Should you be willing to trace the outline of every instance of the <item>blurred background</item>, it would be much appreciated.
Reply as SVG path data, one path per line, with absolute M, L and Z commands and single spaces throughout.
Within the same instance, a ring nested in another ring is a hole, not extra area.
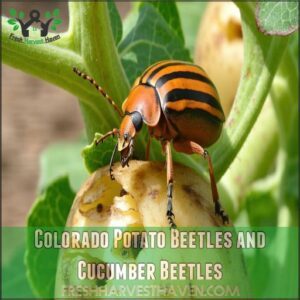
M 2 65 L 2 222 L 2 226 L 19 226 L 26 225 L 26 215 L 36 197 L 37 184 L 39 176 L 39 164 L 41 152 L 50 144 L 61 141 L 73 141 L 84 131 L 83 122 L 81 118 L 79 107 L 74 96 L 57 87 L 3 64 Z M 67 2 L 48 1 L 50 2 L 2 2 L 2 15 L 9 16 L 9 8 L 24 11 L 27 16 L 29 11 L 36 6 L 42 11 L 52 10 L 56 8 L 60 8 L 60 15 L 63 21 L 61 27 L 62 31 L 66 31 L 68 24 L 68 15 Z M 130 3 L 117 3 L 120 14 L 123 18 L 130 9 Z

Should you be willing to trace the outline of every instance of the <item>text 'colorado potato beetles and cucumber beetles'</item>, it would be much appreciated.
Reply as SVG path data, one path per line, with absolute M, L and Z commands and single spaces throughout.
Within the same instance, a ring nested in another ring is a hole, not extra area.
M 113 158 L 117 149 L 120 153 L 122 167 L 126 166 L 132 156 L 135 135 L 139 132 L 144 122 L 148 126 L 150 137 L 147 147 L 146 158 L 149 159 L 150 140 L 152 136 L 160 141 L 166 157 L 167 165 L 167 217 L 171 226 L 175 227 L 172 204 L 173 182 L 173 165 L 171 151 L 171 141 L 176 151 L 188 154 L 198 153 L 208 161 L 212 193 L 216 214 L 220 215 L 224 223 L 228 222 L 228 218 L 220 204 L 212 163 L 208 152 L 202 148 L 212 145 L 219 138 L 225 118 L 215 86 L 210 80 L 204 70 L 198 66 L 190 63 L 172 60 L 167 60 L 156 63 L 147 68 L 141 76 L 137 78 L 127 98 L 122 105 L 122 111 L 98 84 L 94 79 L 83 73 L 76 68 L 73 69 L 75 73 L 91 82 L 97 89 L 110 103 L 123 119 L 119 129 L 114 129 L 101 137 L 95 144 L 98 144 L 111 135 L 117 135 L 118 141 L 113 151 L 110 163 L 111 178 L 114 179 L 112 172 Z

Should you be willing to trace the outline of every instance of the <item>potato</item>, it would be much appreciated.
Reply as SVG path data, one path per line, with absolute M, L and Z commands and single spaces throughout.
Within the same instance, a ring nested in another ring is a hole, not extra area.
M 114 168 L 113 173 L 117 181 L 111 181 L 108 172 L 108 167 L 100 169 L 94 173 L 83 186 L 77 195 L 67 223 L 67 225 L 74 226 L 126 226 L 130 225 L 153 226 L 168 226 L 166 215 L 167 193 L 166 171 L 164 165 L 160 163 L 154 162 L 130 161 L 130 168 L 122 168 L 118 163 Z M 175 164 L 175 175 L 173 207 L 177 226 L 219 226 L 223 225 L 221 219 L 214 214 L 214 207 L 211 193 L 210 184 L 206 182 L 194 172 L 186 167 Z M 119 197 L 122 190 L 126 191 L 129 194 Z
M 203 67 L 215 85 L 219 93 L 220 99 L 225 115 L 228 116 L 236 93 L 240 77 L 243 60 L 243 46 L 241 20 L 239 10 L 233 2 L 212 2 L 208 4 L 200 25 L 196 42 L 195 53 L 195 63 Z
M 116 181 L 110 179 L 108 167 L 101 168 L 92 174 L 77 194 L 67 222 L 67 227 L 75 227 L 78 232 L 87 230 L 92 227 L 107 230 L 111 227 L 116 228 L 124 227 L 128 230 L 139 230 L 150 231 L 149 226 L 155 226 L 158 230 L 164 227 L 170 232 L 166 216 L 167 193 L 166 172 L 164 164 L 158 162 L 130 161 L 130 166 L 123 168 L 117 163 L 112 170 Z M 132 263 L 138 265 L 148 262 L 158 262 L 169 260 L 184 263 L 194 262 L 193 258 L 186 254 L 186 249 L 179 248 L 171 249 L 165 248 L 158 251 L 145 248 L 137 250 L 120 247 L 114 248 L 110 248 L 98 250 L 82 249 L 68 249 L 60 251 L 56 282 L 56 297 L 60 298 L 65 295 L 66 288 L 71 287 L 72 297 L 90 298 L 90 294 L 86 294 L 80 287 L 84 286 L 87 290 L 91 288 L 104 287 L 108 290 L 121 284 L 115 279 L 110 279 L 106 281 L 92 280 L 79 280 L 76 275 L 78 262 L 82 260 L 93 263 L 109 264 L 112 260 L 122 263 Z M 174 169 L 174 196 L 173 200 L 175 219 L 177 226 L 196 226 L 213 231 L 223 225 L 221 219 L 214 214 L 214 207 L 211 194 L 210 184 L 205 181 L 191 170 L 186 167 L 175 164 Z M 242 290 L 243 296 L 248 288 L 247 278 L 242 254 L 240 250 L 233 251 L 226 249 L 216 252 L 204 249 L 196 249 L 197 260 L 201 265 L 215 261 L 223 265 L 225 275 L 221 281 L 211 280 L 204 280 L 200 282 L 201 287 L 207 287 L 212 284 L 230 285 L 235 284 Z M 156 280 L 147 280 L 142 283 L 134 280 L 122 282 L 123 286 L 129 284 L 133 289 L 135 285 L 156 285 L 162 288 L 171 282 Z M 197 279 L 185 280 L 172 282 L 174 286 L 178 284 L 193 287 L 199 286 Z M 171 294 L 160 294 L 161 297 L 171 296 Z M 188 296 L 193 298 L 193 294 L 190 290 Z M 126 294 L 123 298 L 130 298 L 130 294 Z M 79 287 L 78 291 L 73 287 Z

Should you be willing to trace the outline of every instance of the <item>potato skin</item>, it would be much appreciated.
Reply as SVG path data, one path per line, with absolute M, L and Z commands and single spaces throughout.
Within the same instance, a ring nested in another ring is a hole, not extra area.
M 129 167 L 122 168 L 119 163 L 115 165 L 113 171 L 116 181 L 111 181 L 109 177 L 108 167 L 102 168 L 94 172 L 78 193 L 74 202 L 67 224 L 69 226 L 165 226 L 169 226 L 166 217 L 167 196 L 166 172 L 164 164 L 158 162 L 130 161 Z M 193 171 L 186 167 L 176 164 L 174 165 L 174 176 L 175 180 L 174 184 L 173 203 L 174 211 L 177 226 L 223 226 L 221 219 L 215 215 L 213 202 L 211 194 L 210 184 L 205 181 Z M 119 197 L 122 190 L 127 192 L 128 196 Z
M 233 103 L 239 82 L 243 60 L 243 44 L 241 22 L 239 10 L 233 2 L 212 2 L 208 4 L 200 25 L 196 42 L 195 51 L 195 63 L 203 67 L 216 86 L 219 93 L 220 99 L 225 115 L 228 116 Z

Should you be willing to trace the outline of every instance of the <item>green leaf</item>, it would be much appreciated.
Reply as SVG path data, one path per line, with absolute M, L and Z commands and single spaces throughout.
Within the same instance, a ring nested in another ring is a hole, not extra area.
M 51 183 L 45 190 L 37 199 L 32 209 L 29 214 L 27 225 L 29 226 L 64 226 L 71 206 L 74 199 L 75 195 L 70 186 L 68 177 L 62 176 Z
M 25 258 L 25 263 L 28 270 L 28 277 L 32 287 L 35 292 L 39 297 L 48 298 L 53 298 L 54 294 L 54 288 L 56 273 L 57 261 L 59 252 L 58 248 L 48 252 L 46 248 L 37 249 L 33 247 L 34 243 L 34 239 L 31 228 L 34 227 L 64 227 L 73 201 L 76 194 L 71 190 L 68 179 L 67 177 L 61 177 L 48 186 L 44 193 L 38 197 L 29 215 L 27 224 L 28 228 L 27 252 Z
M 70 182 L 71 188 L 76 191 L 78 190 L 88 175 L 87 171 L 85 170 L 83 162 L 81 158 L 81 153 L 82 149 L 86 144 L 86 139 L 82 139 L 72 143 L 59 143 L 49 146 L 46 150 L 42 152 L 40 159 L 40 173 L 41 175 L 39 181 L 39 191 L 44 190 L 52 181 L 61 176 L 68 175 Z
M 97 145 L 95 144 L 95 140 L 99 139 L 102 135 L 96 133 L 94 141 L 89 145 L 84 148 L 82 152 L 82 155 L 84 159 L 85 165 L 89 172 L 93 172 L 99 168 L 106 165 L 110 162 L 110 160 L 112 153 L 113 148 L 116 143 L 116 141 L 111 138 L 106 139 L 104 142 Z
M 45 17 L 47 18 L 51 18 L 52 16 L 50 12 L 48 11 L 45 12 Z
M 119 50 L 123 65 L 130 82 L 131 84 L 145 69 L 145 68 L 157 61 L 167 59 L 178 59 L 187 61 L 191 60 L 188 50 L 184 46 L 182 39 L 174 34 L 174 31 L 170 24 L 168 24 L 166 20 L 153 5 L 146 3 L 140 7 L 138 20 L 135 26 L 121 43 L 119 47 Z
M 107 2 L 110 19 L 111 26 L 115 42 L 116 45 L 118 45 L 122 38 L 122 21 L 119 13 L 115 3 L 114 1 L 108 2 Z
M 51 28 L 53 31 L 57 31 L 55 30 L 57 29 L 55 25 L 52 25 Z
M 254 227 L 259 226 L 277 226 L 278 208 L 275 199 L 271 190 L 269 191 L 265 191 L 253 190 L 247 194 L 245 201 L 246 201 L 246 207 L 250 223 L 250 225 Z
M 17 13 L 15 9 L 14 8 L 10 8 L 12 9 L 9 9 L 9 12 L 12 17 L 16 17 Z
M 163 2 L 158 1 L 154 2 L 148 2 L 151 4 L 156 8 L 161 15 L 173 30 L 175 35 L 178 36 L 184 43 L 184 37 L 183 32 L 181 26 L 179 15 L 176 5 L 176 3 L 172 1 L 168 2 Z
M 19 19 L 23 19 L 25 17 L 25 13 L 22 11 L 20 11 L 19 14 Z
M 281 201 L 288 204 L 291 208 L 292 207 L 297 210 L 299 199 L 299 159 L 300 158 L 296 157 L 295 158 L 287 160 L 282 176 L 281 181 Z
M 281 178 L 280 187 L 280 200 L 282 204 L 287 204 L 288 208 L 289 206 L 290 213 L 292 217 L 291 222 L 289 225 L 294 226 L 298 225 L 299 219 L 298 213 L 299 207 L 299 130 L 298 126 L 299 122 L 299 103 L 298 105 L 291 114 L 290 118 L 291 120 L 290 132 L 287 133 L 288 136 L 286 148 L 286 156 L 285 163 L 283 171 Z
M 299 2 L 281 1 L 272 2 L 266 1 L 258 1 L 256 8 L 256 21 L 260 31 L 266 34 L 271 35 L 286 35 L 290 34 L 295 31 L 300 27 L 298 22 L 299 18 Z
M 16 24 L 16 20 L 14 19 L 9 19 L 7 22 L 11 25 L 12 25 Z
M 59 8 L 55 8 L 53 11 L 53 16 L 58 17 L 60 13 L 60 9 Z
M 20 26 L 16 24 L 13 28 L 14 31 L 16 31 L 19 27 Z
M 5 227 L 2 230 L 2 241 L 4 249 L 2 247 L 2 292 L 1 294 L 3 298 L 1 299 L 6 299 L 27 298 L 34 299 L 34 295 L 32 292 L 26 275 L 27 271 L 25 267 L 24 261 L 25 245 L 25 228 Z
M 62 19 L 54 19 L 53 22 L 55 25 L 58 25 L 62 23 Z

